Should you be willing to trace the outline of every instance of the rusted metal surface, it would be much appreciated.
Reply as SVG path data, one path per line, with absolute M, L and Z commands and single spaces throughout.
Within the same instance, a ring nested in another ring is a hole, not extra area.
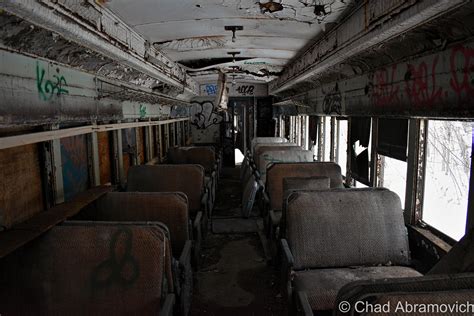
M 272 94 L 278 93 L 290 88 L 296 84 L 317 75 L 321 75 L 332 67 L 336 67 L 351 57 L 373 47 L 402 34 L 421 24 L 428 22 L 432 18 L 456 8 L 468 2 L 463 0 L 450 1 L 446 0 L 401 1 L 391 0 L 389 1 L 370 1 L 360 5 L 351 15 L 325 36 L 318 40 L 297 59 L 293 61 L 279 78 L 270 83 L 269 87 Z
M 112 183 L 112 160 L 111 145 L 110 147 L 111 141 L 111 135 L 107 132 L 101 132 L 96 134 L 98 138 L 99 158 L 100 180 L 101 185 L 102 184 Z
M 94 75 L 39 58 L 35 58 L 0 50 L 0 96 L 2 103 L 0 110 L 0 124 L 4 125 L 45 124 L 71 122 L 107 121 L 111 120 L 157 118 L 169 117 L 170 112 L 170 105 L 186 103 L 172 98 L 166 98 L 150 89 L 141 89 L 112 80 Z
M 40 152 L 37 144 L 5 149 L 0 151 L 0 228 L 8 228 L 17 223 L 28 219 L 44 209 L 43 201 L 42 182 L 41 173 Z
M 447 47 L 441 52 L 388 65 L 365 74 L 348 79 L 334 81 L 309 91 L 306 95 L 306 105 L 311 107 L 311 113 L 323 115 L 360 115 L 393 116 L 451 117 L 466 118 L 474 117 L 472 98 L 474 89 L 471 82 L 472 70 L 472 57 L 474 50 L 474 43 L 468 42 Z
M 14 226 L 10 229 L 2 232 L 0 232 L 0 258 L 4 257 L 10 253 L 41 235 L 54 226 L 78 213 L 83 208 L 104 194 L 113 190 L 115 188 L 111 186 L 100 186 L 79 194 L 71 201 L 61 204 L 46 211 L 38 213 L 30 219 Z
M 243 0 L 238 1 L 228 0 L 191 1 L 179 2 L 172 0 L 167 0 L 156 2 L 132 3 L 126 0 L 110 1 L 106 6 L 119 15 L 139 33 L 150 39 L 154 46 L 164 52 L 172 59 L 179 62 L 214 58 L 218 59 L 226 56 L 229 50 L 239 50 L 242 58 L 251 58 L 246 62 L 239 62 L 238 66 L 243 70 L 256 73 L 263 69 L 273 72 L 279 72 L 286 63 L 315 36 L 324 32 L 330 23 L 337 22 L 345 10 L 356 1 L 331 1 L 324 5 L 326 13 L 322 16 L 315 15 L 315 5 L 312 1 L 298 0 L 286 0 L 280 5 L 282 10 L 268 10 L 265 1 Z M 243 26 L 243 30 L 237 32 L 235 42 L 232 41 L 232 32 L 224 30 L 225 25 L 234 26 Z M 262 76 L 260 80 L 267 81 L 276 76 Z M 197 81 L 201 81 L 200 74 L 193 74 Z M 229 64 L 216 67 L 228 70 Z M 244 78 L 252 78 L 252 74 L 244 74 Z
M 1 5 L 6 11 L 21 17 L 33 23 L 56 32 L 68 39 L 88 48 L 96 51 L 115 60 L 119 60 L 123 63 L 133 68 L 170 85 L 182 87 L 192 93 L 198 92 L 196 84 L 191 78 L 187 77 L 185 71 L 163 54 L 150 45 L 143 37 L 126 24 L 116 15 L 93 2 L 88 2 L 87 6 L 80 1 L 53 1 L 47 0 L 23 2 L 12 1 L 8 0 Z M 150 59 L 157 62 L 147 61 Z
M 67 201 L 71 200 L 74 196 L 81 192 L 85 191 L 89 188 L 90 184 L 88 169 L 89 164 L 88 157 L 88 148 L 85 135 L 79 135 L 77 136 L 61 139 L 61 153 L 62 169 L 64 192 L 65 200 Z

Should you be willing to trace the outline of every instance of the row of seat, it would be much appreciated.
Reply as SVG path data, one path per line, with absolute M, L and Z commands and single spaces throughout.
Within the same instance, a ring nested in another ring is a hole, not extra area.
M 190 309 L 194 268 L 199 264 L 201 243 L 207 233 L 209 210 L 210 181 L 205 179 L 205 167 L 200 164 L 188 164 L 186 159 L 183 164 L 148 165 L 134 166 L 129 169 L 126 192 L 108 192 L 86 207 L 74 217 L 60 225 L 54 227 L 42 236 L 0 261 L 0 307 L 5 314 L 96 314 L 111 313 L 119 315 L 140 314 L 187 315 Z M 208 168 L 216 183 L 219 166 L 217 161 L 210 161 Z
M 271 145 L 268 139 L 263 140 L 255 139 L 242 170 L 242 181 L 248 181 L 249 173 L 260 183 L 258 187 L 262 193 L 262 214 L 266 217 L 269 236 L 274 246 L 274 254 L 279 257 L 282 273 L 282 291 L 287 294 L 290 310 L 306 315 L 333 310 L 335 314 L 346 314 L 336 307 L 347 300 L 352 306 L 349 312 L 353 315 L 355 303 L 359 300 L 368 300 L 372 303 L 409 298 L 409 294 L 428 292 L 427 298 L 439 302 L 455 302 L 454 298 L 466 298 L 474 293 L 472 289 L 474 279 L 472 274 L 457 275 L 451 283 L 452 276 L 425 277 L 410 266 L 411 262 L 408 239 L 400 199 L 395 193 L 383 188 L 354 189 L 344 188 L 340 168 L 337 164 L 325 162 L 290 162 L 274 161 L 266 165 L 262 165 L 262 156 L 286 150 L 289 157 L 294 149 L 283 140 L 276 138 Z M 257 177 L 263 173 L 265 167 L 266 180 Z

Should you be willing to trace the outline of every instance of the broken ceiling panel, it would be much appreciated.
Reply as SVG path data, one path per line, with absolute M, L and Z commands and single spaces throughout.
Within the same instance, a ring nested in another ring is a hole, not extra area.
M 113 0 L 104 5 L 120 16 L 133 28 L 174 61 L 188 63 L 194 61 L 212 64 L 212 60 L 226 58 L 229 51 L 239 51 L 241 59 L 265 59 L 266 67 L 256 67 L 250 64 L 239 64 L 240 70 L 249 76 L 259 78 L 259 72 L 278 73 L 284 65 L 296 57 L 298 52 L 306 47 L 312 39 L 324 32 L 327 23 L 333 23 L 339 21 L 345 11 L 353 6 L 356 0 L 276 0 L 272 1 L 240 0 L 143 0 L 138 2 L 125 0 Z M 242 30 L 235 31 L 235 41 L 231 41 L 234 33 L 229 29 L 233 26 L 243 26 Z

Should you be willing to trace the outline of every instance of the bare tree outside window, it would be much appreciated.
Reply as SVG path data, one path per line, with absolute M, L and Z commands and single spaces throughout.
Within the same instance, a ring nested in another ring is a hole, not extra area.
M 451 237 L 458 240 L 464 235 L 466 222 L 469 185 L 469 176 L 471 164 L 472 139 L 473 123 L 456 121 L 430 121 L 428 128 L 424 200 L 423 205 L 423 220 L 427 223 Z

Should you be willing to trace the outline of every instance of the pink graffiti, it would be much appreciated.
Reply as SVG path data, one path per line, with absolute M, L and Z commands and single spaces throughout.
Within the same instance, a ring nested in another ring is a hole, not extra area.
M 474 96 L 474 91 L 473 82 L 471 79 L 471 75 L 474 71 L 474 49 L 465 47 L 460 45 L 453 48 L 450 59 L 450 68 L 452 77 L 450 81 L 450 84 L 453 90 L 458 96 L 460 100 L 464 97 L 470 97 Z M 457 66 L 459 61 L 461 61 L 460 70 Z
M 407 73 L 409 73 L 411 79 L 406 80 L 406 92 L 412 104 L 417 107 L 432 107 L 437 102 L 442 101 L 442 95 L 443 91 L 442 87 L 437 87 L 436 80 L 436 72 L 439 56 L 436 56 L 431 66 L 431 71 L 428 70 L 428 65 L 423 61 L 418 66 L 410 64 L 407 65 Z
M 396 83 L 394 85 L 397 68 L 396 64 L 391 67 L 391 71 L 384 68 L 374 73 L 374 84 L 372 93 L 371 97 L 374 105 L 380 107 L 391 105 L 398 103 L 399 99 L 399 87 Z

